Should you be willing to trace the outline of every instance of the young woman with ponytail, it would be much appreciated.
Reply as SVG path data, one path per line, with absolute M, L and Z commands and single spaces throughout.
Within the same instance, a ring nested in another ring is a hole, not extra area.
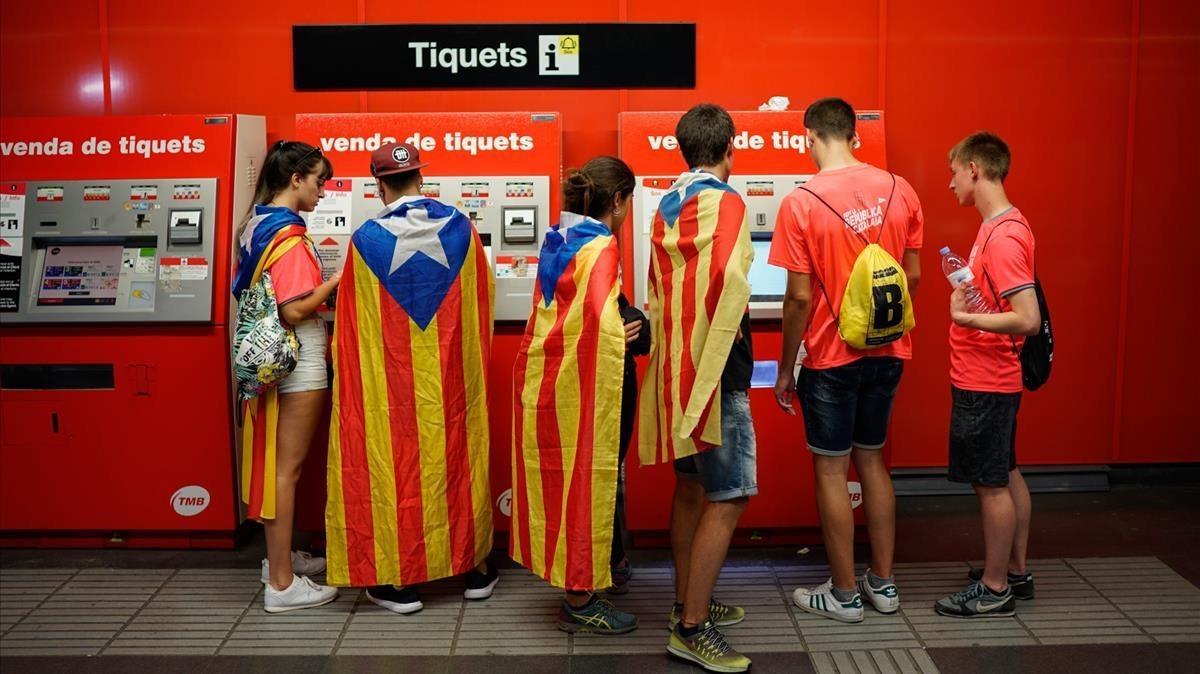
M 322 282 L 321 268 L 299 212 L 312 212 L 323 195 L 323 185 L 334 169 L 318 148 L 302 142 L 280 141 L 270 148 L 257 181 L 253 206 L 238 231 L 239 259 L 232 289 L 236 299 L 265 271 L 270 274 L 281 320 L 292 327 L 300 343 L 296 369 L 275 387 L 244 403 L 243 417 L 242 498 L 247 503 L 250 517 L 263 522 L 267 544 L 267 557 L 261 565 L 265 610 L 274 613 L 323 605 L 336 599 L 337 589 L 313 583 L 307 576 L 323 572 L 326 560 L 292 550 L 295 488 L 325 402 L 328 383 L 326 364 L 327 336 L 324 322 L 316 313 L 338 285 L 340 273 Z
M 562 220 L 548 231 L 539 259 L 535 304 L 518 357 L 514 413 L 520 430 L 514 440 L 513 525 L 509 549 L 514 559 L 565 591 L 557 626 L 567 632 L 626 633 L 638 628 L 637 618 L 596 595 L 597 590 L 620 595 L 631 575 L 623 544 L 623 508 L 619 488 L 621 467 L 631 435 L 637 400 L 637 379 L 633 356 L 648 353 L 650 337 L 645 318 L 620 295 L 619 229 L 628 218 L 635 182 L 633 171 L 618 158 L 603 156 L 592 159 L 564 180 Z M 543 550 L 539 542 L 556 538 L 562 543 Z M 620 410 L 619 431 L 607 422 Z M 610 537 L 601 527 L 610 517 L 613 522 Z M 559 499 L 565 504 L 561 510 L 548 505 Z M 543 396 L 545 391 L 555 391 L 552 400 Z

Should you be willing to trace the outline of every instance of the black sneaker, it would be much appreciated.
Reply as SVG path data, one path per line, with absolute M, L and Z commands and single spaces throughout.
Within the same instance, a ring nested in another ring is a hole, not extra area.
M 1006 588 L 1002 594 L 997 595 L 981 582 L 974 582 L 963 590 L 936 601 L 934 608 L 938 614 L 949 617 L 964 618 L 1009 617 L 1015 615 L 1015 599 L 1010 588 Z
M 622 595 L 628 593 L 629 589 L 628 584 L 632 576 L 632 569 L 628 558 L 625 558 L 616 566 L 611 569 L 611 576 L 613 584 L 604 591 L 611 595 Z
M 423 608 L 423 604 L 415 587 L 409 586 L 400 588 L 390 585 L 370 587 L 366 592 L 366 597 L 374 604 L 399 614 L 410 614 L 419 611 Z
M 1016 575 L 1018 574 L 1007 573 L 1007 581 L 1014 597 L 1018 600 L 1034 600 L 1035 592 L 1034 579 L 1031 571 L 1024 574 Z M 982 579 L 983 573 L 983 569 L 977 568 L 971 568 L 968 574 L 968 578 L 972 581 L 978 582 Z
M 482 573 L 477 570 L 473 569 L 465 574 L 465 588 L 464 597 L 469 600 L 481 600 L 490 598 L 499 579 L 499 573 L 497 568 L 489 562 L 486 572 Z

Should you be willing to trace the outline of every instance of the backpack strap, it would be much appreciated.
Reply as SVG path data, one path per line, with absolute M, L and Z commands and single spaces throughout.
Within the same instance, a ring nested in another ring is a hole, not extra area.
M 1001 299 L 997 292 L 996 287 L 986 268 L 981 261 L 981 268 L 983 275 L 992 293 L 998 309 L 1001 305 Z M 1000 222 L 992 229 L 980 250 L 980 255 L 983 254 L 990 240 L 1000 225 L 1010 222 L 1015 222 L 1029 229 L 1027 224 L 1014 218 L 1009 218 Z M 1014 335 L 1009 335 L 1013 352 L 1019 356 L 1020 351 L 1017 347 Z M 1037 283 L 1036 264 L 1035 265 L 1035 284 Z
M 798 189 L 805 191 L 822 203 L 860 239 L 869 246 L 872 242 L 860 232 L 849 225 L 841 214 L 817 193 L 802 185 L 798 185 Z M 892 187 L 882 215 L 879 233 L 874 243 L 878 243 L 882 236 L 887 215 L 897 182 L 895 174 L 889 173 L 892 179 Z M 837 311 L 833 311 L 834 306 L 827 292 L 826 286 L 817 273 L 814 266 L 813 276 L 817 278 L 818 282 L 834 317 L 835 323 L 840 331 L 840 325 Z

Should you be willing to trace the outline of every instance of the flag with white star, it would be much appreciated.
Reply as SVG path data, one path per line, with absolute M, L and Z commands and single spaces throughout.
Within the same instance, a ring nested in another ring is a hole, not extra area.
M 413 197 L 362 225 L 351 238 L 338 296 L 333 347 L 335 376 L 328 462 L 327 541 L 327 582 L 339 586 L 409 585 L 461 574 L 477 566 L 492 548 L 492 509 L 488 467 L 489 443 L 487 377 L 492 331 L 493 277 L 479 236 L 463 213 L 434 199 Z

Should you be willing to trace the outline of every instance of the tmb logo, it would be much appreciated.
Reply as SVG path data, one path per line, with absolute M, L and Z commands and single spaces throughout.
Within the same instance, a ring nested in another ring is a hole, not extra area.
M 852 509 L 855 509 L 861 506 L 863 502 L 862 490 L 861 483 L 856 481 L 847 482 L 850 501 L 851 501 Z
M 552 75 L 575 76 L 579 75 L 580 51 L 580 41 L 578 35 L 538 35 L 539 75 Z
M 504 491 L 497 500 L 497 507 L 504 516 L 511 517 L 512 495 L 512 490 L 511 488 Z
M 177 514 L 184 517 L 194 516 L 204 511 L 210 503 L 211 499 L 208 490 L 201 486 L 191 485 L 180 488 L 171 497 L 171 505 Z

